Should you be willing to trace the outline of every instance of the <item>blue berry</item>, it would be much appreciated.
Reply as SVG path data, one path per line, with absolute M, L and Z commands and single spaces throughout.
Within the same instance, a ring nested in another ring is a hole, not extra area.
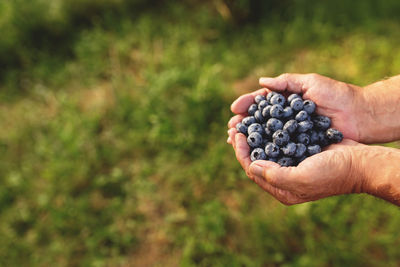
M 289 142 L 290 138 L 290 137 L 287 131 L 282 130 L 278 130 L 273 134 L 272 138 L 274 143 L 279 146 L 283 146 L 285 145 Z
M 294 99 L 302 99 L 301 96 L 300 96 L 297 94 L 291 94 L 287 99 L 287 100 L 290 104 Z
M 273 106 L 269 105 L 265 107 L 262 111 L 262 116 L 267 119 L 271 117 L 270 112 L 270 111 L 272 107 Z
M 288 157 L 283 157 L 279 159 L 277 163 L 281 166 L 284 167 L 286 167 L 293 166 L 295 163 L 293 159 Z
M 297 140 L 298 142 L 303 144 L 305 145 L 309 145 L 310 143 L 310 136 L 305 133 L 302 133 L 297 136 Z
M 271 103 L 271 99 L 273 96 L 279 94 L 275 92 L 271 92 L 267 94 L 266 100 L 270 103 Z
M 284 110 L 284 112 L 283 117 L 287 119 L 291 117 L 293 114 L 293 110 L 292 108 L 288 106 L 289 107 L 285 107 Z
M 265 119 L 262 115 L 260 110 L 257 110 L 254 115 L 254 119 L 255 118 L 257 122 L 262 123 L 266 122 L 265 121 Z
M 253 116 L 255 112 L 256 112 L 258 108 L 257 104 L 252 104 L 248 109 L 248 115 Z
M 290 104 L 291 108 L 295 111 L 299 111 L 303 109 L 303 100 L 300 98 L 295 98 L 294 100 L 290 102 Z
M 321 152 L 321 148 L 320 146 L 316 144 L 317 145 L 311 145 L 307 147 L 307 151 L 310 156 L 312 156 L 313 155 Z
M 305 153 L 307 149 L 306 145 L 302 144 L 303 143 L 300 143 L 296 144 L 296 150 L 294 156 L 294 157 L 298 158 L 302 157 Z
M 284 110 L 282 106 L 276 104 L 271 107 L 270 113 L 271 117 L 276 118 L 282 118 L 284 115 Z
M 258 105 L 261 101 L 266 100 L 266 97 L 263 95 L 257 95 L 255 98 L 256 105 L 257 103 Z
M 321 130 L 325 130 L 329 128 L 331 124 L 331 121 L 329 117 L 319 115 L 314 117 L 313 116 L 312 120 L 316 128 Z
M 306 121 L 302 121 L 298 123 L 298 127 L 297 130 L 299 133 L 303 133 L 308 131 L 309 130 L 313 128 L 313 122 L 308 120 L 304 120 Z
M 236 127 L 237 131 L 247 136 L 248 134 L 247 132 L 248 128 L 247 126 L 240 122 L 236 124 Z
M 274 132 L 272 131 L 267 127 L 265 127 L 264 130 L 266 138 L 267 139 L 272 140 L 272 136 Z
M 262 126 L 258 123 L 255 123 L 251 124 L 248 128 L 248 135 L 249 135 L 254 132 L 257 132 L 262 135 L 264 134 L 264 130 Z
M 309 117 L 308 113 L 305 111 L 303 110 L 299 112 L 295 117 L 295 119 L 299 122 L 307 120 Z
M 270 158 L 275 158 L 279 156 L 280 152 L 280 148 L 275 143 L 269 142 L 265 147 L 265 151 L 266 155 Z
M 247 126 L 249 126 L 254 123 L 256 122 L 256 121 L 255 117 L 251 116 L 246 116 L 248 117 L 243 118 L 242 123 Z
M 292 119 L 292 120 L 287 121 L 283 127 L 283 130 L 286 130 L 289 134 L 293 134 L 296 130 L 298 126 L 298 125 L 297 121 Z
M 310 143 L 313 144 L 317 144 L 319 143 L 319 139 L 318 132 L 314 130 L 312 130 L 307 133 L 310 137 Z
M 311 100 L 305 100 L 303 103 L 303 110 L 305 110 L 308 114 L 312 114 L 315 110 L 316 106 L 314 102 Z
M 275 104 L 279 105 L 284 106 L 286 102 L 286 100 L 284 96 L 280 94 L 275 94 L 277 95 L 272 96 L 270 100 L 270 103 L 273 105 L 277 105 Z
M 262 160 L 266 160 L 267 158 L 267 157 L 263 149 L 261 148 L 255 148 L 251 153 L 250 157 L 251 161 Z
M 272 118 L 267 121 L 267 127 L 270 131 L 274 132 L 278 130 L 283 128 L 283 124 L 281 120 L 274 118 Z
M 322 132 L 318 132 L 318 142 L 321 147 L 324 147 L 329 145 L 330 143 L 324 132 L 320 131 Z
M 253 148 L 260 147 L 262 146 L 263 142 L 262 135 L 256 132 L 253 132 L 248 136 L 247 141 L 248 145 Z
M 258 105 L 258 109 L 262 112 L 265 107 L 269 105 L 267 101 L 266 100 L 262 100 Z
M 285 145 L 287 146 L 282 147 L 281 150 L 285 156 L 293 156 L 295 154 L 296 150 L 296 148 L 297 148 L 295 143 L 291 142 L 289 142 L 289 143 Z
M 331 128 L 326 131 L 326 134 L 325 134 L 329 141 L 331 141 L 333 143 L 338 143 L 342 141 L 343 139 L 343 134 L 339 131 L 336 129 Z

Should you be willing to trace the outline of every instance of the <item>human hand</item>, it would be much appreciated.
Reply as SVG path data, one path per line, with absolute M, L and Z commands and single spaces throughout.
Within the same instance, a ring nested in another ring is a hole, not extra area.
M 249 154 L 250 150 L 244 135 L 240 133 L 231 133 L 229 138 L 234 139 L 233 145 L 237 159 L 245 171 L 248 177 L 250 178 L 263 189 L 268 192 L 278 200 L 286 205 L 292 205 L 315 200 L 335 195 L 364 192 L 365 188 L 365 177 L 362 170 L 359 166 L 363 158 L 357 156 L 369 147 L 347 139 L 343 140 L 340 144 L 335 144 L 330 146 L 324 151 L 308 158 L 303 161 L 296 167 L 282 167 L 271 161 L 264 161 L 262 160 L 251 162 Z
M 302 93 L 304 99 L 309 99 L 316 103 L 317 106 L 316 113 L 329 117 L 332 121 L 332 127 L 337 129 L 342 132 L 345 138 L 351 139 L 357 141 L 362 141 L 363 122 L 365 125 L 365 114 L 363 114 L 365 104 L 362 95 L 362 88 L 357 86 L 338 81 L 316 74 L 283 74 L 275 78 L 260 78 L 260 85 L 277 92 Z M 233 128 L 245 115 L 248 107 L 253 101 L 255 93 L 240 96 L 231 106 L 231 110 L 240 116 L 233 117 L 229 124 L 229 128 Z M 257 91 L 257 93 L 266 92 L 266 89 Z

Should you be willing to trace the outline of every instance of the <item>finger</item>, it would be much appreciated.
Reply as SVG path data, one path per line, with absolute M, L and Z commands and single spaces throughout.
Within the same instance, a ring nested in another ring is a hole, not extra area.
M 252 93 L 246 94 L 241 96 L 232 103 L 231 107 L 231 111 L 236 114 L 246 114 L 249 106 L 254 103 L 254 97 L 258 95 L 266 95 L 268 91 L 267 90 L 266 88 L 262 88 L 264 89 L 260 89 Z
M 230 144 L 232 144 L 231 138 L 229 136 L 227 139 L 227 143 Z
M 256 176 L 262 177 L 270 184 L 275 187 L 286 190 L 292 191 L 297 189 L 299 185 L 298 181 L 302 181 L 302 177 L 301 173 L 296 170 L 296 167 L 280 167 L 277 163 L 270 161 L 264 161 L 260 160 L 253 162 L 250 166 L 250 173 Z
M 233 128 L 235 127 L 237 123 L 241 122 L 244 117 L 243 115 L 235 115 L 237 116 L 233 116 L 229 121 L 228 124 L 228 128 Z
M 250 156 L 250 148 L 247 143 L 246 137 L 242 134 L 238 132 L 235 136 L 235 147 L 236 157 L 239 162 L 244 170 L 246 171 L 246 174 L 248 174 L 249 167 L 251 163 Z
M 230 139 L 231 139 L 231 143 L 234 149 L 235 149 L 235 143 L 236 145 L 235 138 L 236 133 L 237 135 L 237 130 L 234 128 L 232 128 L 228 130 L 228 134 Z
M 266 77 L 259 78 L 260 85 L 268 88 L 272 90 L 281 91 L 289 91 L 295 93 L 304 93 L 307 88 L 310 87 L 310 81 L 313 74 L 300 74 L 290 73 L 286 73 L 274 78 Z

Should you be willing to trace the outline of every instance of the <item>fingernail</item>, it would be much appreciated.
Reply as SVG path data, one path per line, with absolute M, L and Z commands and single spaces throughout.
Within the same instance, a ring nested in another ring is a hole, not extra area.
M 250 168 L 250 172 L 255 175 L 258 176 L 263 176 L 263 167 L 259 165 L 255 164 L 251 164 Z
M 231 138 L 229 136 L 227 139 L 227 143 L 230 144 L 231 142 Z
M 263 77 L 259 79 L 259 83 L 261 84 L 265 83 L 269 83 L 267 82 L 271 79 L 269 78 Z

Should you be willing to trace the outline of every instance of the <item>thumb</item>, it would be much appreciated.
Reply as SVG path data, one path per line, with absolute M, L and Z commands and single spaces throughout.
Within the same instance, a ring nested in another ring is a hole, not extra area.
M 296 176 L 296 167 L 282 167 L 278 164 L 272 161 L 258 160 L 251 163 L 249 170 L 251 174 L 265 179 L 267 183 L 268 183 L 275 187 L 286 190 L 293 190 L 295 186 Z
M 285 90 L 296 93 L 303 93 L 309 87 L 310 79 L 312 74 L 302 74 L 286 73 L 274 78 L 266 77 L 262 77 L 258 80 L 260 85 L 269 89 L 277 91 L 285 91 Z

